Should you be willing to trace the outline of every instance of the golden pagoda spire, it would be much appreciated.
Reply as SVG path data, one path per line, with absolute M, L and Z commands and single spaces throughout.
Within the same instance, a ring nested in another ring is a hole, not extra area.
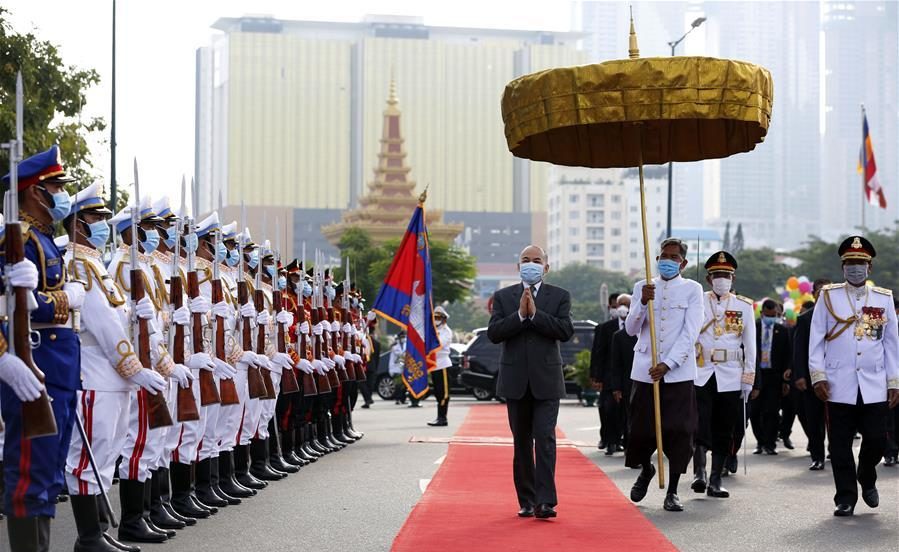
M 393 66 L 391 66 L 391 70 L 390 79 L 388 100 L 387 101 L 388 105 L 396 105 L 398 102 L 396 87 L 395 70 Z
M 639 57 L 639 51 L 633 16 L 633 9 L 630 5 L 630 23 L 629 46 L 629 58 L 634 59 Z

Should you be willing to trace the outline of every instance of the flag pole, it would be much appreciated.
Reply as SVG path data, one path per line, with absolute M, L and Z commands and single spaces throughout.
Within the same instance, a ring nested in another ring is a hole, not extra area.
M 866 213 L 865 205 L 867 201 L 867 184 L 866 180 L 867 150 L 867 138 L 864 131 L 865 123 L 865 108 L 863 102 L 861 105 L 863 139 L 861 149 L 861 166 L 862 164 L 861 178 L 863 186 L 862 190 L 861 219 L 861 228 L 864 232 L 866 225 L 865 217 Z

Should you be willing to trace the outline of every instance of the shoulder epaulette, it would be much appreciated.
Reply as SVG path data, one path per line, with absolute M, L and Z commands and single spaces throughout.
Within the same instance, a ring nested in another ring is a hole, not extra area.
M 750 305 L 750 306 L 753 305 L 754 301 L 750 298 L 745 296 L 740 295 L 736 295 L 737 299 L 746 303 Z
M 889 296 L 892 296 L 892 290 L 888 289 L 889 288 L 877 287 L 876 286 L 871 288 L 871 291 L 881 294 Z
M 827 291 L 835 289 L 839 289 L 845 286 L 845 282 L 840 282 L 842 283 L 835 283 L 827 284 L 822 287 L 822 291 Z

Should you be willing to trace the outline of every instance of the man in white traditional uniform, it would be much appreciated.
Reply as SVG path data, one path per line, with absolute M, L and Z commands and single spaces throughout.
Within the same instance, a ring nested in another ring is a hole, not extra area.
M 437 306 L 434 310 L 433 318 L 438 331 L 438 336 L 441 346 L 436 355 L 436 367 L 431 372 L 432 389 L 437 403 L 437 417 L 434 421 L 428 422 L 429 426 L 448 426 L 447 416 L 450 391 L 448 376 L 448 369 L 453 365 L 450 356 L 453 334 L 447 323 L 449 316 L 443 306 Z

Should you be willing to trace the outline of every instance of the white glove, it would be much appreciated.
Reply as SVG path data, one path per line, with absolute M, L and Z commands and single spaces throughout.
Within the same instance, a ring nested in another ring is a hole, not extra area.
M 746 402 L 748 401 L 751 393 L 753 389 L 753 385 L 751 384 L 742 384 L 741 387 L 743 401 Z
M 317 359 L 313 359 L 312 364 L 314 369 L 318 374 L 323 375 L 326 373 L 326 369 L 324 364 L 321 360 Z
M 0 380 L 10 386 L 20 401 L 27 402 L 36 400 L 40 395 L 44 387 L 26 364 L 20 359 L 14 355 L 7 352 L 7 353 L 0 355 Z M 18 287 L 27 287 L 25 286 L 15 286 Z M 17 266 L 23 263 L 17 263 Z
M 155 317 L 155 309 L 149 297 L 146 296 L 136 303 L 134 310 L 135 314 L 139 319 L 150 320 Z
M 209 300 L 202 296 L 197 297 L 189 300 L 189 308 L 191 313 L 195 313 L 206 314 L 212 309 L 211 304 Z
M 215 369 L 214 373 L 217 378 L 224 380 L 232 379 L 236 374 L 237 370 L 228 363 L 217 358 L 214 358 L 213 361 L 215 365 Z
M 374 321 L 377 317 L 376 313 L 373 311 L 369 311 L 366 316 L 366 318 L 369 322 Z
M 289 355 L 284 353 L 276 352 L 271 360 L 275 364 L 279 365 L 284 369 L 290 369 L 293 367 L 293 363 Z
M 130 377 L 129 379 L 132 383 L 136 384 L 148 392 L 149 394 L 154 395 L 164 390 L 166 386 L 165 379 L 159 374 L 153 370 L 145 368 L 142 368 L 140 371 Z
M 354 335 L 354 331 L 352 326 L 348 323 L 344 323 L 341 329 L 344 334 L 349 335 Z
M 321 359 L 322 363 L 325 365 L 326 371 L 330 371 L 334 369 L 334 368 L 336 364 L 332 359 L 325 357 Z
M 226 302 L 222 301 L 217 303 L 212 306 L 212 312 L 213 316 L 220 317 L 229 320 L 233 317 L 234 311 Z
M 306 359 L 305 358 L 301 358 L 295 367 L 304 373 L 308 374 L 312 374 L 314 370 L 313 364 Z
M 170 378 L 176 380 L 181 388 L 186 388 L 190 385 L 190 381 L 194 379 L 193 375 L 187 367 L 181 364 L 176 363 L 170 376 Z
M 181 308 L 177 309 L 173 312 L 172 319 L 172 323 L 183 326 L 188 326 L 191 321 L 191 313 L 188 307 L 182 306 Z
M 336 364 L 342 367 L 346 367 L 345 366 L 346 359 L 341 355 L 335 354 L 332 359 Z
M 188 359 L 186 364 L 188 368 L 199 370 L 201 369 L 211 371 L 215 369 L 215 365 L 209 354 L 205 353 L 193 353 Z
M 262 354 L 254 354 L 254 363 L 260 368 L 265 368 L 270 370 L 271 366 L 270 359 L 266 356 Z
M 321 336 L 323 333 L 323 327 L 322 323 L 318 323 L 314 325 L 312 329 L 312 333 L 316 336 Z
M 294 318 L 293 314 L 286 310 L 282 310 L 277 313 L 276 317 L 276 321 L 281 324 L 282 324 L 286 327 L 292 326 Z
M 335 321 L 330 324 L 330 330 L 332 333 L 336 333 L 340 331 L 340 326 L 339 322 Z
M 268 325 L 271 319 L 270 315 L 266 309 L 262 311 L 258 312 L 256 319 L 257 324 L 264 326 Z
M 255 327 L 257 314 L 255 307 L 252 303 L 246 303 L 240 307 L 239 311 L 242 318 L 252 326 L 250 327 Z
M 6 265 L 5 269 L 5 273 L 9 279 L 10 286 L 32 290 L 38 286 L 38 272 L 36 267 L 29 259 L 23 259 L 22 261 L 13 265 Z
M 64 284 L 63 289 L 67 296 L 70 310 L 78 310 L 82 307 L 85 295 L 85 289 L 83 284 L 76 282 L 68 282 Z
M 345 356 L 349 356 L 352 362 L 353 362 L 357 364 L 361 364 L 362 362 L 361 356 L 355 353 L 348 353 L 350 354 L 345 354 Z
M 256 354 L 251 351 L 244 351 L 239 361 L 239 362 L 243 363 L 247 365 L 255 365 Z
M 301 325 L 300 323 L 299 329 L 300 333 L 304 335 L 308 335 L 310 330 L 310 326 L 308 322 L 309 321 L 304 321 Z

